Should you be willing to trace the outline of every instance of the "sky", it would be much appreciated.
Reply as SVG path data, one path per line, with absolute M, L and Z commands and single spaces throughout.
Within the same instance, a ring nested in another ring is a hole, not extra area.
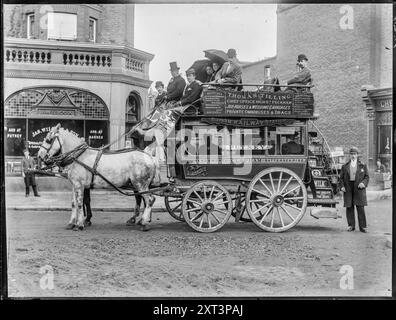
M 141 5 L 135 4 L 135 48 L 154 54 L 154 58 L 150 64 L 150 80 L 155 81 L 161 80 L 166 86 L 170 78 L 169 62 L 176 61 L 184 78 L 185 72 L 196 60 L 204 58 L 203 50 L 210 49 L 220 49 L 227 52 L 228 48 L 235 48 L 237 52 L 237 58 L 241 61 L 248 61 L 253 62 L 276 55 L 276 4 L 145 4 Z

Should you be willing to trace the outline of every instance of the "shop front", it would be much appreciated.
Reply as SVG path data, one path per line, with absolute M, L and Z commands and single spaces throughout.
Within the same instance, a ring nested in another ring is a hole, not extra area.
M 67 129 L 77 136 L 84 139 L 91 147 L 98 148 L 108 143 L 109 137 L 109 110 L 101 98 L 91 92 L 77 88 L 59 87 L 33 87 L 16 92 L 6 99 L 4 107 L 5 119 L 4 133 L 5 147 L 5 167 L 7 175 L 21 175 L 21 162 L 24 148 L 28 148 L 31 155 L 35 158 L 43 140 L 52 127 L 60 123 L 63 128 Z
M 369 169 L 373 174 L 374 179 L 372 181 L 381 184 L 385 189 L 391 186 L 392 162 L 392 147 L 393 141 L 392 118 L 393 107 L 392 88 L 385 88 L 381 89 L 369 87 L 362 87 L 363 99 L 366 105 L 367 116 L 368 120 L 368 163 Z

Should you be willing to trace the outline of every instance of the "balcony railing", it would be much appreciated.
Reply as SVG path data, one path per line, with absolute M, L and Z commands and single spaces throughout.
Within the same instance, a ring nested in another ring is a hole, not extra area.
M 24 66 L 33 65 L 68 66 L 90 68 L 77 71 L 98 72 L 103 71 L 108 72 L 113 68 L 116 72 L 120 72 L 137 76 L 144 79 L 148 79 L 148 67 L 150 62 L 154 56 L 150 54 L 131 47 L 108 44 L 82 43 L 80 42 L 68 42 L 49 40 L 49 41 L 25 39 L 7 38 L 4 43 L 4 54 L 5 70 L 12 64 L 23 64 Z

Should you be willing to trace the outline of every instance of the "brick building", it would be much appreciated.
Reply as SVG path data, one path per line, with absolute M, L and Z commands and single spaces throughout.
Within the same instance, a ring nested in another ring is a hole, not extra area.
M 20 161 L 24 147 L 28 147 L 31 154 L 35 155 L 41 142 L 50 128 L 58 122 L 86 140 L 92 147 L 99 147 L 116 139 L 148 112 L 148 89 L 151 84 L 149 77 L 149 64 L 154 55 L 134 48 L 134 4 L 74 4 L 38 5 L 25 5 L 4 5 L 4 78 L 4 97 L 6 173 L 10 175 L 20 175 Z M 111 147 L 115 149 L 129 145 L 129 141 L 122 139 Z
M 349 5 L 337 4 L 326 4 L 288 5 L 278 5 L 277 16 L 277 52 L 276 56 L 243 66 L 243 80 L 247 83 L 261 83 L 264 78 L 264 66 L 269 65 L 272 78 L 276 76 L 282 81 L 288 80 L 295 70 L 297 54 L 303 53 L 307 55 L 313 79 L 316 113 L 320 116 L 316 122 L 326 138 L 331 148 L 341 147 L 347 152 L 352 144 L 356 146 L 362 151 L 363 160 L 373 169 L 377 157 L 390 160 L 391 154 L 385 155 L 383 150 L 385 145 L 381 139 L 388 139 L 392 146 L 391 122 L 392 102 L 392 4 L 353 4 Z M 380 107 L 376 106 L 387 106 L 386 110 Z M 367 98 L 368 94 L 372 99 Z

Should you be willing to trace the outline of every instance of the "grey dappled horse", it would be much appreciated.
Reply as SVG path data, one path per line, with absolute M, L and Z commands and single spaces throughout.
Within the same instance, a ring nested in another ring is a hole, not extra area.
M 148 191 L 151 183 L 158 183 L 159 177 L 159 168 L 158 163 L 149 153 L 139 150 L 132 150 L 123 152 L 103 153 L 97 166 L 97 171 L 113 184 L 119 188 L 126 185 L 130 182 L 135 190 L 139 192 Z M 84 226 L 85 218 L 82 208 L 83 204 L 83 194 L 85 188 L 90 188 L 91 183 L 92 173 L 81 165 L 75 162 L 65 166 L 64 172 L 71 183 L 73 196 L 71 217 L 67 229 L 83 230 Z M 45 162 L 52 157 L 60 153 L 63 154 L 73 150 L 81 144 L 81 139 L 58 124 L 50 130 L 40 147 L 38 157 Z M 152 206 L 155 200 L 154 196 L 149 193 L 141 194 L 145 204 L 145 210 L 140 218 L 139 201 L 136 201 L 136 207 L 132 217 L 127 223 L 138 223 L 142 225 L 142 230 L 148 230 L 148 225 L 150 221 Z M 91 168 L 93 168 L 99 149 L 87 148 L 77 159 Z M 100 177 L 96 175 L 93 181 L 94 188 L 101 189 L 113 188 Z

